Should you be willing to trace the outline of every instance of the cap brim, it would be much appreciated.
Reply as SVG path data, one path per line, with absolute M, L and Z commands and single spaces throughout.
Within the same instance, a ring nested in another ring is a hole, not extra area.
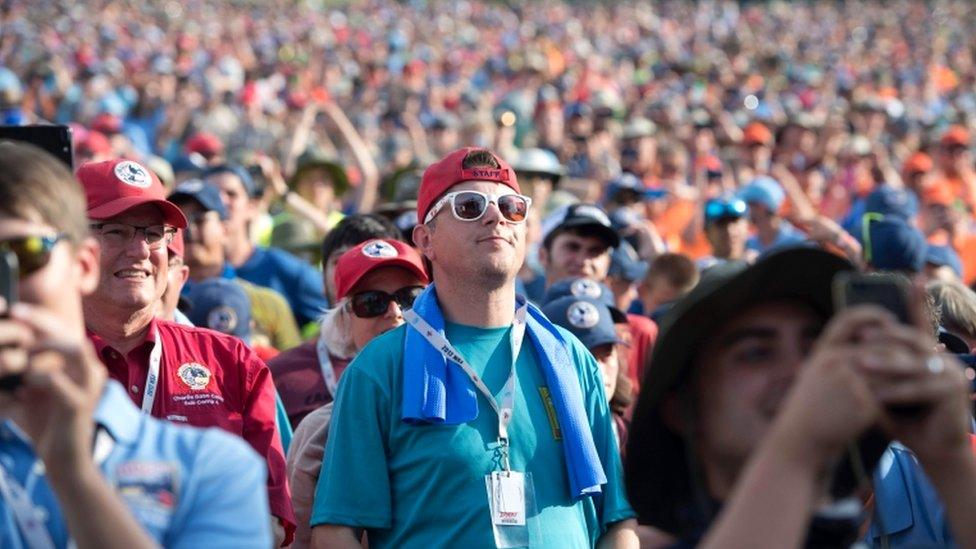
M 160 210 L 167 225 L 182 229 L 187 228 L 187 221 L 181 210 L 174 204 L 165 200 L 143 198 L 145 197 L 127 197 L 114 200 L 98 206 L 87 211 L 88 218 L 98 220 L 111 218 L 121 214 L 130 209 L 146 204 L 156 205 Z
M 550 235 L 555 235 L 558 231 L 571 228 L 576 229 L 588 228 L 612 248 L 619 246 L 620 242 L 620 236 L 613 228 L 587 219 L 580 219 L 578 220 L 570 220 L 554 228 Z
M 416 276 L 420 279 L 429 282 L 429 277 L 421 266 L 401 257 L 390 258 L 382 262 L 374 263 L 370 268 L 358 273 L 355 279 L 349 284 L 348 289 L 342 296 L 336 296 L 340 299 L 351 294 L 362 279 L 369 273 L 381 268 L 393 267 L 397 267 L 405 269 Z

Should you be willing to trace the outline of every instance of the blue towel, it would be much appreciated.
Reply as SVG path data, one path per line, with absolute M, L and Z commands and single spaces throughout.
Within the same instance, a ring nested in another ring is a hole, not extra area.
M 556 328 L 537 307 L 529 303 L 526 329 L 529 341 L 535 346 L 563 435 L 563 445 L 571 494 L 576 498 L 601 494 L 601 485 L 608 482 L 593 440 L 583 402 L 583 396 L 567 344 Z M 478 391 L 461 367 L 455 364 L 449 368 L 445 358 L 416 330 L 408 325 L 404 346 L 402 419 L 407 422 L 424 423 L 459 424 L 474 420 L 478 415 Z M 413 310 L 439 332 L 444 334 L 444 319 L 437 302 L 435 285 L 431 284 L 415 301 Z M 520 297 L 517 306 L 524 303 L 524 298 Z

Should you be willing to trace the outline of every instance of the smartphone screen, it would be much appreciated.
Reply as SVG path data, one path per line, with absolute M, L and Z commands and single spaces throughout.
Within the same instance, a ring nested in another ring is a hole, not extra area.
M 871 304 L 883 307 L 894 315 L 901 322 L 907 324 L 912 322 L 908 301 L 909 283 L 907 279 L 899 275 L 885 274 L 869 274 L 849 273 L 845 272 L 838 275 L 834 281 L 833 293 L 835 309 L 840 310 L 849 306 Z
M 0 126 L 0 139 L 4 139 L 29 143 L 45 151 L 59 159 L 67 166 L 69 170 L 73 170 L 73 154 L 71 128 L 64 125 L 33 125 L 31 126 Z

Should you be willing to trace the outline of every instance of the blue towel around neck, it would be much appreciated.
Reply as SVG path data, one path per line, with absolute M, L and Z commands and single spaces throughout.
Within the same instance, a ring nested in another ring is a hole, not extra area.
M 529 303 L 526 331 L 537 352 L 563 436 L 563 445 L 571 494 L 576 498 L 601 494 L 601 485 L 608 482 L 595 446 L 585 410 L 582 392 L 567 343 L 557 329 L 538 308 Z M 478 391 L 461 367 L 453 363 L 449 366 L 446 359 L 417 330 L 408 325 L 404 343 L 402 419 L 406 422 L 419 423 L 459 424 L 474 420 L 479 415 Z M 431 284 L 415 301 L 413 310 L 443 335 L 445 321 L 437 302 L 435 285 Z M 525 299 L 519 296 L 517 306 Z

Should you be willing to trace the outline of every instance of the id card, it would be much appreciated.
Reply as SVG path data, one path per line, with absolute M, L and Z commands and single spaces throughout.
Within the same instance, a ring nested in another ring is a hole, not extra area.
M 524 526 L 526 521 L 525 488 L 525 481 L 524 474 L 519 472 L 496 472 L 490 474 L 491 499 L 490 504 L 493 524 L 499 525 L 518 526 Z
M 535 497 L 531 474 L 519 472 L 507 472 L 495 471 L 485 476 L 485 481 L 493 533 L 496 547 L 502 549 L 528 547 L 532 539 L 539 540 L 538 522 L 532 518 L 536 516 L 535 505 Z

